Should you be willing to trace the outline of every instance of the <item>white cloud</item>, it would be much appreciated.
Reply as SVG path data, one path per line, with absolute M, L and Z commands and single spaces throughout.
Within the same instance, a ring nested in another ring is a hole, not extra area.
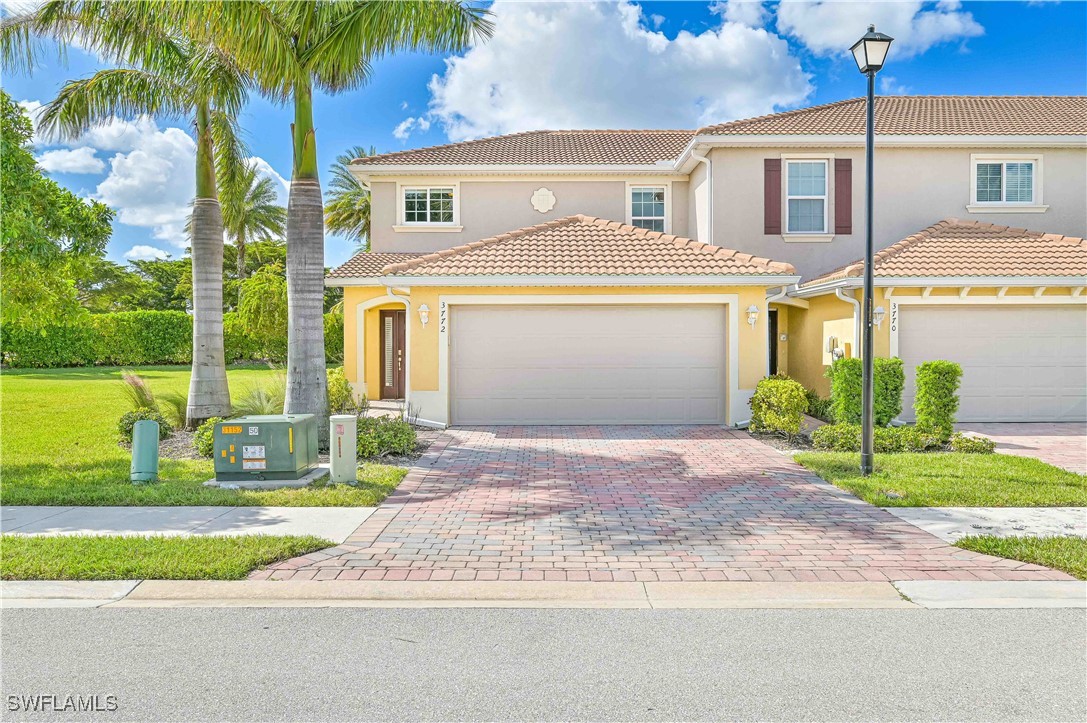
M 126 260 L 162 260 L 170 257 L 169 253 L 156 247 L 145 245 L 135 245 L 123 255 Z
M 429 117 L 440 120 L 452 141 L 537 128 L 587 128 L 690 127 L 764 113 L 802 103 L 813 88 L 785 40 L 761 29 L 730 21 L 696 35 L 682 30 L 673 40 L 646 27 L 640 7 L 625 0 L 619 3 L 521 3 L 498 0 L 492 7 L 497 28 L 493 38 L 470 49 L 464 55 L 447 59 L 445 73 L 432 79 Z
M 288 203 L 290 187 L 289 181 L 280 174 L 263 158 L 254 156 L 246 160 L 255 164 L 259 175 L 271 178 L 275 183 L 277 190 L 277 200 L 282 206 Z
M 770 13 L 762 2 L 758 0 L 715 0 L 710 7 L 711 12 L 722 16 L 726 21 L 739 23 L 751 27 L 763 27 Z
M 195 193 L 195 145 L 192 139 L 179 128 L 170 128 L 160 131 L 152 125 L 153 130 L 143 130 L 136 138 L 127 138 L 132 144 L 132 150 L 114 155 L 110 162 L 110 173 L 97 187 L 95 198 L 116 209 L 118 213 L 117 220 L 124 224 L 151 228 L 154 237 L 183 249 L 188 243 L 182 228 L 189 213 L 189 204 Z
M 890 57 L 907 57 L 921 53 L 940 43 L 963 40 L 984 34 L 984 29 L 969 12 L 963 11 L 959 0 L 941 0 L 935 3 L 918 0 L 899 0 L 861 3 L 832 0 L 783 0 L 777 7 L 777 27 L 780 32 L 792 36 L 818 55 L 831 55 L 847 53 L 850 46 L 864 34 L 869 24 L 875 24 L 877 30 L 895 38 Z
M 879 78 L 879 85 L 880 93 L 886 95 L 907 95 L 911 93 L 910 87 L 898 82 L 897 78 L 893 76 L 881 76 Z
M 431 125 L 431 121 L 425 116 L 419 117 L 409 117 L 405 119 L 396 126 L 392 132 L 393 136 L 400 140 L 405 140 L 416 130 L 423 132 L 427 131 Z
M 47 151 L 36 159 L 39 165 L 46 171 L 52 173 L 95 174 L 100 173 L 105 170 L 105 164 L 103 160 L 97 157 L 94 148 L 84 147 L 71 150 L 65 149 Z

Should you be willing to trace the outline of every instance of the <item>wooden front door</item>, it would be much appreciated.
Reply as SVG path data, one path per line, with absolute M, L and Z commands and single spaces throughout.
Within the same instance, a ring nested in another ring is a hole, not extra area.
M 381 399 L 403 399 L 405 391 L 404 383 L 405 357 L 405 330 L 406 312 L 402 310 L 380 311 L 381 347 Z

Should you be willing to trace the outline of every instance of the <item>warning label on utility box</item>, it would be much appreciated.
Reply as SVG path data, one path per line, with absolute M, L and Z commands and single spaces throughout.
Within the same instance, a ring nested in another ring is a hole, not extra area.
M 243 459 L 262 459 L 266 457 L 265 451 L 266 447 L 263 445 L 243 445 L 242 455 Z
M 262 470 L 266 469 L 266 461 L 263 459 L 243 459 L 243 470 Z

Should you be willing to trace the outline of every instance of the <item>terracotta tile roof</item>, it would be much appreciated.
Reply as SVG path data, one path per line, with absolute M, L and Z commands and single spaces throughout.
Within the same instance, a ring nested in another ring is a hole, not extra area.
M 574 215 L 388 266 L 384 273 L 394 276 L 537 275 L 795 275 L 795 269 L 790 265 L 683 238 L 583 215 Z
M 1065 135 L 1087 133 L 1087 96 L 887 96 L 876 98 L 876 132 L 884 134 L 929 135 Z M 865 130 L 865 98 L 856 98 L 818 106 L 709 126 L 698 130 L 699 134 L 729 135 L 738 134 L 862 134 Z
M 355 278 L 380 277 L 385 266 L 410 260 L 423 255 L 418 253 L 384 253 L 360 252 L 343 264 L 329 272 L 326 278 Z
M 546 165 L 623 164 L 649 164 L 676 159 L 693 136 L 693 131 L 685 130 L 540 130 L 383 154 L 356 159 L 351 164 L 357 166 L 407 165 L 463 165 L 486 164 Z
M 900 241 L 875 255 L 874 273 L 875 277 L 1008 276 L 1087 276 L 1087 243 L 1084 239 L 953 218 L 942 221 Z M 849 277 L 860 277 L 863 273 L 863 259 L 802 284 L 802 287 Z

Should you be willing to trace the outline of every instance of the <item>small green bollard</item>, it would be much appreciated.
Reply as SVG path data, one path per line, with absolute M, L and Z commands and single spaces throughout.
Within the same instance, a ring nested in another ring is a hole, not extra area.
M 135 423 L 133 430 L 131 471 L 130 477 L 132 484 L 138 484 L 157 481 L 159 464 L 159 424 L 152 420 L 140 420 Z

